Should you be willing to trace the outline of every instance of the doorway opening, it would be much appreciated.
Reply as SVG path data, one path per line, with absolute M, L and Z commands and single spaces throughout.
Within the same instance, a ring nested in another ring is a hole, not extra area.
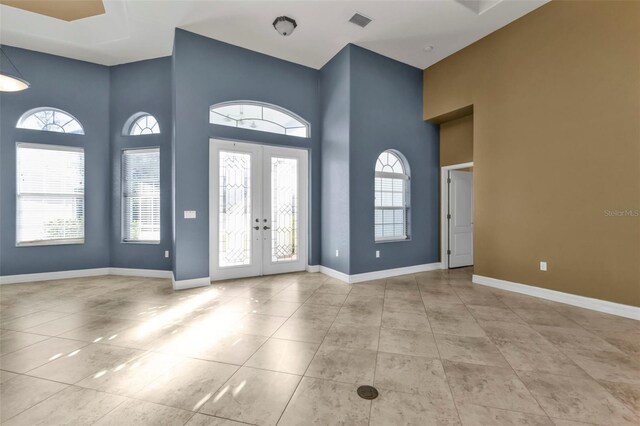
M 308 150 L 225 140 L 210 139 L 210 277 L 211 281 L 301 271 L 306 269 L 307 262 L 308 220 Z
M 473 266 L 473 240 L 474 218 L 473 185 L 473 162 L 441 167 L 441 261 L 444 269 Z

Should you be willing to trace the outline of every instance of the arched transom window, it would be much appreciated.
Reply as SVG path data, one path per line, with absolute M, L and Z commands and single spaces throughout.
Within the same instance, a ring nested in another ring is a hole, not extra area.
M 160 134 L 160 128 L 156 119 L 153 115 L 146 113 L 137 113 L 130 117 L 127 121 L 123 130 L 123 134 L 133 136 L 156 134 Z
M 48 107 L 40 107 L 25 112 L 20 118 L 17 125 L 18 128 L 25 129 L 65 133 L 84 135 L 84 131 L 82 126 L 78 120 L 70 114 L 60 109 Z
M 375 196 L 374 229 L 375 241 L 379 242 L 399 240 L 405 240 L 409 238 L 409 223 L 410 193 L 409 188 L 410 178 L 408 166 L 403 156 L 397 151 L 388 150 L 383 152 L 378 156 L 375 167 L 375 181 L 374 190 Z
M 295 114 L 289 111 L 274 105 L 250 101 L 234 101 L 217 104 L 210 107 L 210 123 L 214 124 L 254 130 L 299 137 L 309 137 L 309 123 Z

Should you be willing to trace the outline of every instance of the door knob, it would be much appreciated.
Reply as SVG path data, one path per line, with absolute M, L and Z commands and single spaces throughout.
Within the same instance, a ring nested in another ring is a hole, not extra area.
M 263 230 L 266 230 L 271 229 L 271 228 L 265 225 L 264 227 L 263 225 Z
M 254 226 L 253 229 L 255 230 L 259 230 L 259 226 Z

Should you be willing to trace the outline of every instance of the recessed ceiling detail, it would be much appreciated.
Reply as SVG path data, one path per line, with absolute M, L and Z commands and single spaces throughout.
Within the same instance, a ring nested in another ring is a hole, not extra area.
M 8 0 L 0 0 L 0 3 L 12 7 L 66 21 L 73 21 L 93 16 L 105 14 L 104 4 L 102 0 L 58 0 L 52 1 Z
M 456 0 L 424 1 L 384 0 L 354 0 L 334 1 L 322 0 L 286 1 L 170 0 L 110 0 L 104 2 L 105 14 L 68 22 L 0 4 L 0 38 L 4 44 L 106 65 L 113 65 L 172 55 L 175 28 L 179 28 L 230 44 L 317 69 L 321 68 L 346 45 L 351 43 L 407 64 L 424 69 L 543 5 L 549 0 L 481 0 L 478 10 L 484 11 L 478 15 Z M 292 37 L 282 37 L 270 25 L 274 16 L 294 16 L 299 25 Z M 375 24 L 368 25 L 365 31 L 349 22 L 355 11 L 366 11 L 366 16 L 375 17 Z M 40 3 L 78 3 L 83 1 L 56 1 Z M 438 47 L 425 55 L 425 45 Z
M 478 15 L 480 15 L 505 0 L 455 0 L 470 10 Z

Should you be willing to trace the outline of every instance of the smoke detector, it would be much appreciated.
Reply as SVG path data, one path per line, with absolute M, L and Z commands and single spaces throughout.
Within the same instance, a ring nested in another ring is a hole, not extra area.
M 286 16 L 280 16 L 275 19 L 272 25 L 279 34 L 283 36 L 288 36 L 294 31 L 297 26 L 297 24 L 295 20 Z

